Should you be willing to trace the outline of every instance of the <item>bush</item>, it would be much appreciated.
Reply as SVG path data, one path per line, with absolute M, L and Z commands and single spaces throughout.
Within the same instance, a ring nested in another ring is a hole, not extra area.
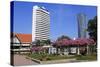
M 51 60 L 51 58 L 47 57 L 46 60 Z

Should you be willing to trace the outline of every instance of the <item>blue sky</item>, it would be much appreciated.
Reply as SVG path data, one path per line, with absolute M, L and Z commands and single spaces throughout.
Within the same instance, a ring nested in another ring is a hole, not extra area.
M 14 4 L 14 15 L 13 13 L 14 17 L 13 15 L 14 20 L 13 24 L 14 28 L 13 32 L 18 33 L 22 33 L 31 34 L 32 32 L 32 10 L 33 6 L 37 5 L 40 6 L 44 6 L 50 13 L 50 39 L 54 40 L 62 35 L 65 35 L 70 37 L 71 38 L 78 37 L 77 22 L 77 17 L 76 17 L 78 13 L 83 13 L 87 15 L 87 20 L 91 19 L 95 16 L 97 15 L 97 10 L 96 6 L 89 6 L 75 5 L 63 4 L 59 4 L 43 3 L 31 2 L 27 2 L 15 1 Z

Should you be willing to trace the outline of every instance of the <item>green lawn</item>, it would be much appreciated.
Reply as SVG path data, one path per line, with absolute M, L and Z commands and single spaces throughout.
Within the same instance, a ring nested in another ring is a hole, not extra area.
M 79 55 L 74 56 L 70 56 L 62 55 L 64 56 L 58 55 L 53 55 L 43 54 L 39 54 L 36 53 L 28 55 L 29 57 L 39 60 L 43 61 L 54 60 L 67 59 L 76 58 L 78 60 L 92 60 L 90 61 L 95 60 L 97 60 L 97 55 L 93 55 L 95 54 L 91 55 L 82 56 L 82 55 L 77 56 Z
M 43 61 L 52 60 L 56 60 L 65 59 L 74 58 L 74 56 L 68 56 L 64 55 L 62 56 L 58 55 L 54 55 L 42 54 L 32 54 L 27 56 L 29 56 L 29 57 Z
M 97 60 L 97 55 L 94 54 L 92 55 L 81 56 L 76 56 L 77 60 L 87 60 L 92 61 L 93 60 Z

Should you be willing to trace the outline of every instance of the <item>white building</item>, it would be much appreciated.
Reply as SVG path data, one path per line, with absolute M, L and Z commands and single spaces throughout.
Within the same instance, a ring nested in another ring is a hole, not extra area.
M 50 29 L 50 17 L 49 12 L 43 7 L 35 6 L 33 7 L 33 11 L 32 24 L 32 42 L 34 42 L 36 40 L 45 40 L 49 39 L 50 31 L 49 33 Z
M 13 52 L 16 53 L 20 53 L 18 52 L 22 53 L 25 53 L 30 52 L 30 48 L 32 40 L 32 34 L 27 34 L 15 33 L 14 35 L 14 32 L 11 36 L 11 48 L 12 54 Z

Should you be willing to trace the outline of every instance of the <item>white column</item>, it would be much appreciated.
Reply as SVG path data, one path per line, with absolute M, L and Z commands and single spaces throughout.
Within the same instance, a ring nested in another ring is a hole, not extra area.
M 49 47 L 48 53 L 51 54 L 51 47 Z
M 87 56 L 89 53 L 89 46 L 87 44 Z
M 34 6 L 33 8 L 32 21 L 32 42 L 34 42 L 35 41 L 36 33 L 35 34 L 36 30 L 36 11 L 38 7 L 39 6 Z
M 78 47 L 77 54 L 80 55 L 79 45 Z

